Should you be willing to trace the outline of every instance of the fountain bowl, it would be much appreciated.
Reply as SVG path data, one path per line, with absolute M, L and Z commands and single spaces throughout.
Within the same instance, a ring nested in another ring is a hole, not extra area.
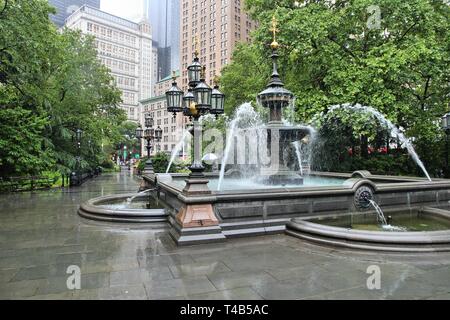
M 293 218 L 286 226 L 286 233 L 297 238 L 330 246 L 344 247 L 353 249 L 383 251 L 406 252 L 429 252 L 450 251 L 450 211 L 429 207 L 410 208 L 406 207 L 402 210 L 397 209 L 389 212 L 395 219 L 398 214 L 398 223 L 408 221 L 405 212 L 409 212 L 409 228 L 403 226 L 388 228 L 384 228 L 376 224 L 376 212 L 355 212 L 344 215 L 323 217 L 310 219 Z M 414 228 L 414 220 L 418 230 L 423 228 L 423 231 L 408 231 Z M 427 231 L 427 226 L 423 221 L 429 221 L 429 229 L 434 231 Z M 372 217 L 373 221 L 368 223 L 367 215 Z
M 90 199 L 84 203 L 79 208 L 78 213 L 81 217 L 93 220 L 112 222 L 148 223 L 155 223 L 162 222 L 166 223 L 168 214 L 161 203 L 155 199 L 150 202 L 149 195 L 133 193 L 131 194 L 109 195 Z M 130 204 L 126 200 L 134 197 L 135 201 Z M 146 205 L 147 202 L 151 205 L 149 209 Z

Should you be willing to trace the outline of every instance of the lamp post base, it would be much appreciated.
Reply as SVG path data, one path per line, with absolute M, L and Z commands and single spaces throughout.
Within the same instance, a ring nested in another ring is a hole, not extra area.
M 154 170 L 153 165 L 151 159 L 148 159 L 145 164 L 144 170 L 143 173 L 147 175 L 152 174 L 154 174 Z
M 186 245 L 192 245 L 197 244 L 217 242 L 221 242 L 226 240 L 226 238 L 222 231 L 221 227 L 218 225 L 200 227 L 190 228 L 186 228 L 182 227 L 178 222 L 174 222 L 171 229 L 169 233 L 170 235 L 179 246 Z
M 214 213 L 213 206 L 209 203 L 204 204 L 187 204 L 183 207 L 181 209 L 177 215 L 176 220 L 182 228 L 192 228 L 214 226 L 218 226 L 219 223 Z
M 224 241 L 226 238 L 222 231 L 215 213 L 211 202 L 207 202 L 202 196 L 212 194 L 207 185 L 210 180 L 199 177 L 195 173 L 190 175 L 186 181 L 186 185 L 182 194 L 189 201 L 184 201 L 183 205 L 171 222 L 172 226 L 170 233 L 172 237 L 178 245 L 183 245 L 205 243 L 220 241 Z
M 176 219 L 183 228 L 191 228 L 208 226 L 219 225 L 218 221 L 216 217 L 211 203 L 186 203 L 177 214 Z M 183 191 L 183 195 L 187 197 L 199 197 L 211 194 L 211 192 L 208 187 L 209 179 L 193 178 L 191 177 L 186 180 L 186 185 Z

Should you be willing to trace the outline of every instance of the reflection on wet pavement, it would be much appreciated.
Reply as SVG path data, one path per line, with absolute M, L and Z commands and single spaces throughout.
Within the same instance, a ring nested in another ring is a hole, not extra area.
M 87 182 L 83 186 L 70 189 L 0 195 L 0 299 L 247 299 L 450 299 L 450 253 L 410 254 L 391 254 L 369 253 L 318 246 L 286 235 L 265 236 L 230 240 L 224 243 L 177 247 L 168 234 L 167 227 L 155 227 L 144 225 L 100 223 L 86 220 L 78 216 L 76 212 L 79 204 L 91 198 L 111 194 L 135 192 L 140 181 L 128 172 L 106 174 Z M 365 272 L 370 265 L 379 265 L 381 273 L 381 286 L 379 290 L 368 290 L 366 283 L 370 274 Z M 72 265 L 79 266 L 81 274 L 79 290 L 68 290 L 67 285 L 67 268 Z

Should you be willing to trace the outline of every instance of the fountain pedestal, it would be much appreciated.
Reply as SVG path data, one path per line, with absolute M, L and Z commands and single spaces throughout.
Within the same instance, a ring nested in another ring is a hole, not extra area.
M 195 178 L 195 174 L 186 180 L 186 185 L 182 193 L 183 202 L 184 204 L 175 216 L 170 234 L 178 245 L 188 245 L 193 243 L 219 241 L 223 241 L 226 239 L 219 224 L 219 222 L 214 212 L 211 200 L 211 192 L 206 184 L 210 181 L 199 176 Z
M 296 153 L 289 151 L 293 148 L 292 143 L 302 139 L 309 133 L 308 130 L 295 127 L 284 126 L 281 122 L 272 122 L 266 127 L 267 133 L 267 150 L 270 150 L 270 166 L 261 168 L 260 173 L 260 181 L 265 184 L 290 185 L 303 185 L 303 177 L 294 170 L 292 168 L 296 166 L 297 160 L 291 156 Z

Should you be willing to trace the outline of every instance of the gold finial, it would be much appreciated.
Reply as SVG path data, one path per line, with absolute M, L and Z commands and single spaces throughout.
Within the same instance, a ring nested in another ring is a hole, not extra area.
M 273 42 L 271 44 L 271 48 L 274 49 L 274 50 L 278 48 L 279 46 L 278 42 L 276 40 L 276 34 L 279 30 L 277 28 L 277 21 L 275 15 L 272 18 L 272 26 L 270 30 L 273 34 Z
M 198 111 L 196 107 L 196 103 L 195 102 L 191 102 L 189 106 L 189 108 L 191 115 L 195 116 L 196 114 L 197 116 Z
M 198 36 L 196 35 L 194 39 L 194 43 L 195 47 L 194 52 L 195 56 L 198 56 L 199 54 L 199 48 L 200 44 Z
M 177 78 L 176 71 L 174 71 L 176 70 L 172 71 L 172 78 L 174 82 L 175 82 Z
M 214 85 L 218 86 L 219 84 L 219 78 L 217 74 L 214 74 L 214 78 L 213 79 Z
M 201 75 L 201 79 L 205 80 L 206 78 L 206 66 L 202 66 Z

